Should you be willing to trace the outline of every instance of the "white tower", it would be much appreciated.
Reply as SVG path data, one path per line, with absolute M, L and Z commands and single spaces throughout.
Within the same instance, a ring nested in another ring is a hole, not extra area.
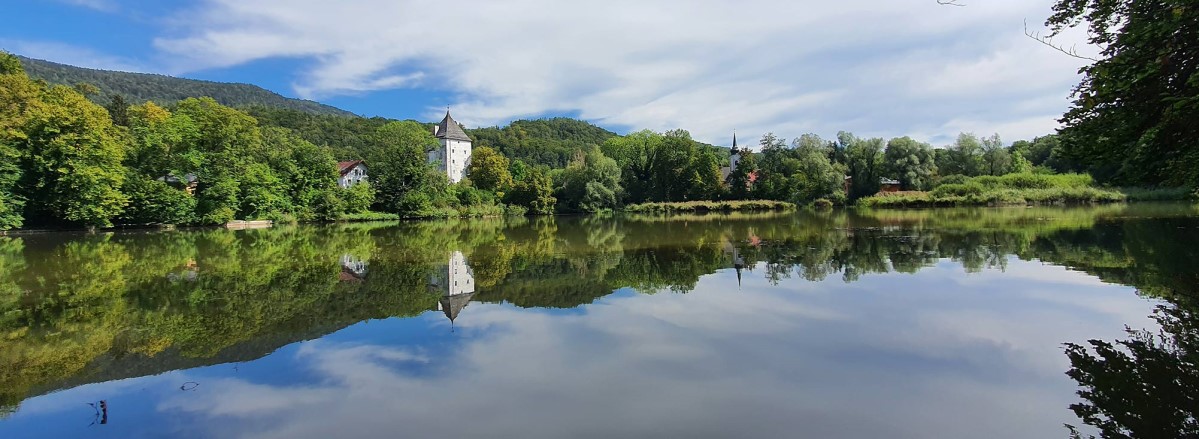
M 433 133 L 438 140 L 440 145 L 438 149 L 428 151 L 428 162 L 437 163 L 439 169 L 445 172 L 451 183 L 457 183 L 466 177 L 466 170 L 469 163 L 472 151 L 472 141 L 453 118 L 448 111 L 440 123 L 433 128 Z
M 736 172 L 737 167 L 741 159 L 741 152 L 738 148 L 735 131 L 733 135 L 733 140 L 731 149 L 730 164 L 730 174 Z

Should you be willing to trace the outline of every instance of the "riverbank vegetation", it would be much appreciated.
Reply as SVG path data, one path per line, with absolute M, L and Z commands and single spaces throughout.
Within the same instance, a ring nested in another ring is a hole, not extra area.
M 771 211 L 793 210 L 797 207 L 794 203 L 764 200 L 750 200 L 748 201 L 704 201 L 649 203 L 627 205 L 621 210 L 632 213 L 693 213 L 716 212 Z

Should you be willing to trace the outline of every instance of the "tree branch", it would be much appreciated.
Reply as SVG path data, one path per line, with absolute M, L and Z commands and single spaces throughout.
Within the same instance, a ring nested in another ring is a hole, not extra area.
M 1039 31 L 1030 31 L 1027 25 L 1027 19 L 1024 22 L 1024 32 L 1026 36 L 1045 45 L 1069 56 L 1080 59 L 1087 60 L 1094 62 L 1098 62 L 1099 60 L 1095 58 L 1078 54 L 1076 46 L 1072 46 L 1068 49 L 1063 46 L 1057 44 L 1052 41 L 1052 37 L 1044 35 Z M 938 0 L 939 2 L 944 0 Z

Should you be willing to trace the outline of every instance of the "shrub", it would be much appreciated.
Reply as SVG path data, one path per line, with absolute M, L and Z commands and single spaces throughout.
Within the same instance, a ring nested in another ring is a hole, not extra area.
M 176 188 L 163 181 L 153 180 L 147 177 L 138 175 L 130 175 L 126 180 L 122 188 L 123 192 L 129 197 L 130 203 L 120 217 L 120 221 L 129 224 L 180 224 L 188 222 L 192 219 L 196 206 L 196 199 L 184 191 Z
M 944 184 L 937 187 L 931 193 L 934 198 L 940 198 L 952 196 L 963 196 L 980 195 L 986 190 L 983 186 L 972 181 L 964 184 Z
M 944 176 L 939 179 L 934 187 L 942 185 L 951 184 L 963 184 L 970 180 L 970 178 L 964 175 L 958 174 L 954 174 L 952 175 Z
M 812 202 L 812 207 L 821 210 L 826 210 L 831 209 L 834 205 L 832 201 L 823 198 L 819 198 Z

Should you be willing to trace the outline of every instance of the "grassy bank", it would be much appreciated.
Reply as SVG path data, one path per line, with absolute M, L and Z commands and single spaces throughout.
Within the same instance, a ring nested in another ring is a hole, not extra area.
M 1036 174 L 1011 174 L 1003 176 L 984 176 L 971 178 L 956 176 L 948 177 L 930 192 L 915 192 L 883 193 L 857 200 L 857 205 L 864 207 L 910 207 L 965 206 L 1041 205 L 1116 203 L 1128 201 L 1164 201 L 1193 199 L 1194 192 L 1186 188 L 1097 188 L 1090 176 L 1083 174 L 1040 175 Z
M 637 213 L 691 213 L 714 212 L 759 211 L 795 210 L 796 205 L 792 203 L 764 200 L 751 200 L 747 201 L 702 201 L 647 203 L 628 205 L 621 209 L 626 212 Z

